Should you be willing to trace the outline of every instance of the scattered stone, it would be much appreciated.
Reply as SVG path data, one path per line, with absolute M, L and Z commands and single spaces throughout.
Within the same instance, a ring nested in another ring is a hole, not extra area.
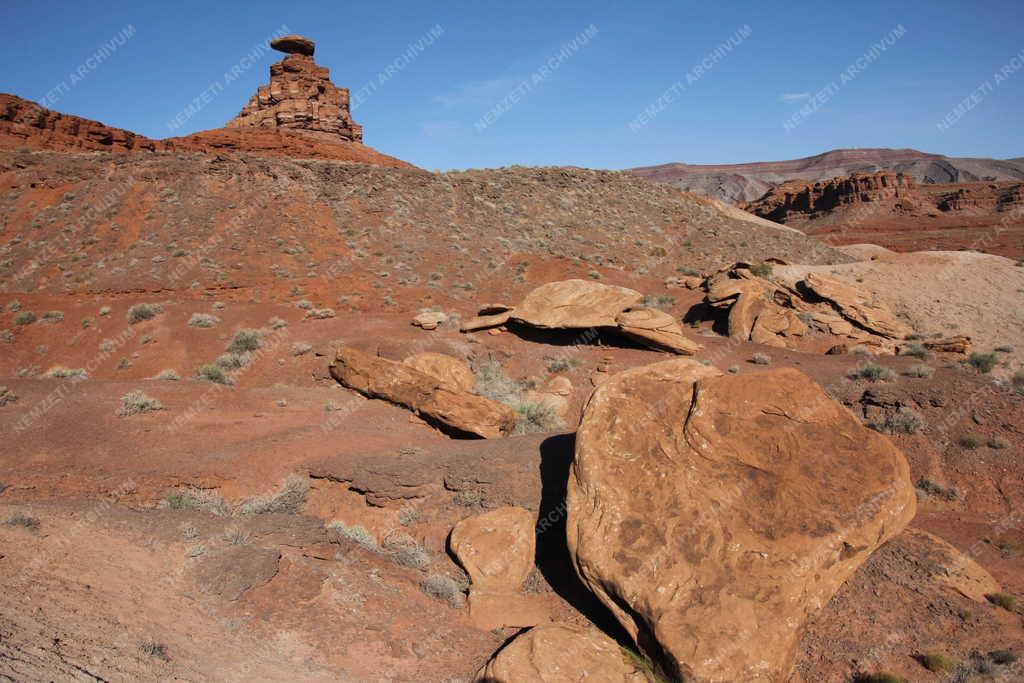
M 447 314 L 437 311 L 427 311 L 419 314 L 413 318 L 412 325 L 420 327 L 426 330 L 433 330 L 437 328 L 439 324 L 442 324 L 448 321 L 449 317 Z
M 372 398 L 381 398 L 413 410 L 417 415 L 452 435 L 460 437 L 473 436 L 484 438 L 495 438 L 509 434 L 516 425 L 515 415 L 509 407 L 492 400 L 452 387 L 433 376 L 408 365 L 384 359 L 344 345 L 339 349 L 334 360 L 329 366 L 330 375 L 344 385 Z
M 925 349 L 935 352 L 959 354 L 966 355 L 970 353 L 972 348 L 972 341 L 970 337 L 961 335 L 947 338 L 924 340 L 921 342 Z
M 567 540 L 578 574 L 670 680 L 787 681 L 805 623 L 878 546 L 899 532 L 914 515 L 915 499 L 906 460 L 888 439 L 870 430 L 799 371 L 783 368 L 729 376 L 690 359 L 676 359 L 617 373 L 599 387 L 588 402 L 577 436 L 567 495 Z

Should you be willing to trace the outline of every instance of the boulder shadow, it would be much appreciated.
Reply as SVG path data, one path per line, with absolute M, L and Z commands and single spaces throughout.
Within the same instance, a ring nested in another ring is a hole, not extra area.
M 588 589 L 575 572 L 566 539 L 566 493 L 570 467 L 574 455 L 575 433 L 551 436 L 540 444 L 540 475 L 542 487 L 541 499 L 536 530 L 536 550 L 535 565 L 554 591 L 598 628 L 623 646 L 634 647 L 632 639 L 606 606 Z
M 627 349 L 651 350 L 622 334 L 616 327 L 565 329 L 550 329 L 538 328 L 520 323 L 508 322 L 507 327 L 508 331 L 524 341 L 551 346 L 600 346 Z

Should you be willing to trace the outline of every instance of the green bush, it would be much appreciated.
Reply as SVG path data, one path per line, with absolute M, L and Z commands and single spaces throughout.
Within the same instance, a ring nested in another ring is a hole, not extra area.
M 872 382 L 881 381 L 890 381 L 895 377 L 895 373 L 891 370 L 873 362 L 867 362 L 862 365 L 852 370 L 848 373 L 848 377 L 852 379 L 865 379 Z
M 988 601 L 997 606 L 1009 611 L 1013 610 L 1017 601 L 1016 597 L 1006 593 L 1001 592 L 997 593 L 989 594 L 985 596 Z
M 6 519 L 4 523 L 7 526 L 15 526 L 24 528 L 33 531 L 37 531 L 40 527 L 40 523 L 38 519 L 30 515 L 18 511 Z
M 188 321 L 188 325 L 199 328 L 212 328 L 219 322 L 219 318 L 213 315 L 204 313 L 193 313 Z
M 920 662 L 926 669 L 932 672 L 941 672 L 952 668 L 956 665 L 956 661 L 942 653 L 929 653 L 920 656 Z
M 127 313 L 127 319 L 130 324 L 135 324 L 142 321 L 152 319 L 163 311 L 162 307 L 158 304 L 146 303 L 141 303 L 132 306 Z
M 15 324 L 20 325 L 26 325 L 34 323 L 36 321 L 36 317 L 34 313 L 30 311 L 21 311 L 15 315 L 14 320 Z
M 900 355 L 912 356 L 924 360 L 928 355 L 928 351 L 922 343 L 918 342 L 911 342 L 900 349 Z
M 221 368 L 214 364 L 204 364 L 197 369 L 197 374 L 199 378 L 215 383 L 229 386 L 232 382 L 230 378 Z
M 960 447 L 970 450 L 976 450 L 982 443 L 982 439 L 975 435 L 964 435 L 959 440 Z
M 538 433 L 548 433 L 558 430 L 563 427 L 562 421 L 553 407 L 544 401 L 535 402 L 523 401 L 511 405 L 516 417 L 516 425 L 513 433 L 519 434 Z
M 911 377 L 922 378 L 930 378 L 935 372 L 934 368 L 924 364 L 916 364 L 909 368 L 906 374 Z
M 969 364 L 983 374 L 987 374 L 996 366 L 998 359 L 995 353 L 983 353 L 975 352 L 970 355 L 968 359 Z
M 63 311 L 47 311 L 42 314 L 40 318 L 40 322 L 47 323 L 53 323 L 62 322 L 65 318 Z
M 255 351 L 261 347 L 263 334 L 260 330 L 250 329 L 244 329 L 237 332 L 226 350 L 232 353 L 242 353 Z

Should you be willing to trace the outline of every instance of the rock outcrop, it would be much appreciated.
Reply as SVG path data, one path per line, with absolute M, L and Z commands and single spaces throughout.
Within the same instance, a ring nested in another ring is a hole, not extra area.
M 349 89 L 335 86 L 330 79 L 328 69 L 313 62 L 314 42 L 301 36 L 284 36 L 272 42 L 270 47 L 288 54 L 285 58 L 270 66 L 270 83 L 260 88 L 236 117 L 227 123 L 227 128 L 243 128 L 248 127 L 293 129 L 356 142 L 362 142 L 362 128 L 354 122 L 350 113 Z
M 470 577 L 469 606 L 470 618 L 481 629 L 512 627 L 520 628 L 534 626 L 547 620 L 547 613 L 537 597 L 524 594 L 523 586 L 534 565 L 536 514 L 519 507 L 503 507 L 461 521 L 453 529 L 450 536 L 450 548 Z
M 449 387 L 466 392 L 472 392 L 475 384 L 475 377 L 470 367 L 463 362 L 451 356 L 434 352 L 423 352 L 404 358 L 403 363 L 434 377 Z
M 673 316 L 663 311 L 647 308 L 632 308 L 622 312 L 615 319 L 622 333 L 646 346 L 659 350 L 665 350 L 685 355 L 694 355 L 702 346 L 686 337 L 678 320 Z
M 866 296 L 852 287 L 817 273 L 809 273 L 800 280 L 756 276 L 752 264 L 738 263 L 720 271 L 706 280 L 706 304 L 710 310 L 726 311 L 729 338 L 785 348 L 794 348 L 795 339 L 803 336 L 812 329 L 873 347 L 879 352 L 892 353 L 896 350 L 896 341 L 903 339 L 912 333 L 910 326 L 904 323 L 884 304 Z
M 388 360 L 346 346 L 338 349 L 335 360 L 328 366 L 331 376 L 344 385 L 369 397 L 384 399 L 412 410 L 420 417 L 454 436 L 496 438 L 509 434 L 515 426 L 516 417 L 510 407 L 455 387 L 450 383 L 409 365 Z
M 581 681 L 592 681 L 602 683 L 649 683 L 646 675 L 626 657 L 617 643 L 594 627 L 584 628 L 566 625 L 555 624 L 535 627 L 520 635 L 493 656 L 474 679 L 475 683 L 577 683 Z
M 899 532 L 915 514 L 915 498 L 905 458 L 886 438 L 868 429 L 805 375 L 790 368 L 732 376 L 684 358 L 619 372 L 597 388 L 587 404 L 578 432 L 567 497 L 567 541 L 579 575 L 670 680 L 782 682 L 790 675 L 803 626 L 877 547 Z
M 166 148 L 164 143 L 122 129 L 111 127 L 99 122 L 46 109 L 35 103 L 12 95 L 0 93 L 0 141 L 4 147 L 27 147 L 31 149 L 55 149 L 69 151 L 100 151 L 123 152 L 142 150 L 151 151 Z
M 809 218 L 832 211 L 840 206 L 884 202 L 890 204 L 893 211 L 912 211 L 916 209 L 920 200 L 917 190 L 917 183 L 907 175 L 885 171 L 873 173 L 855 173 L 847 177 L 837 177 L 812 183 L 802 180 L 789 181 L 776 186 L 756 201 L 743 205 L 744 209 L 762 218 L 779 222 L 787 222 L 793 214 Z

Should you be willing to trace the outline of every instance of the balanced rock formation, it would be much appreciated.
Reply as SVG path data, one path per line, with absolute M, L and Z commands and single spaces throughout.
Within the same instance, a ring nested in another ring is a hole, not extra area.
M 579 279 L 572 279 L 547 283 L 529 292 L 518 306 L 493 305 L 482 308 L 477 316 L 463 322 L 460 328 L 463 333 L 501 326 L 509 321 L 541 329 L 579 329 L 583 330 L 614 329 L 633 340 L 653 349 L 687 355 L 691 355 L 702 347 L 685 336 L 681 324 L 671 315 L 659 310 L 637 306 L 644 297 L 641 293 L 628 288 L 603 284 Z
M 534 626 L 547 620 L 547 612 L 536 596 L 525 595 L 523 586 L 534 565 L 536 514 L 519 507 L 503 507 L 461 521 L 453 529 L 450 536 L 450 548 L 470 577 L 469 607 L 470 617 L 479 628 L 486 630 L 505 627 L 520 628 Z
M 616 319 L 620 312 L 638 303 L 644 297 L 641 293 L 631 289 L 576 279 L 548 283 L 531 291 L 511 313 L 512 319 L 534 327 L 545 329 L 569 329 L 609 327 L 618 327 Z
M 888 439 L 868 429 L 806 376 L 791 368 L 729 376 L 691 360 L 677 359 L 620 372 L 598 387 L 588 402 L 578 431 L 567 496 L 567 541 L 579 576 L 670 680 L 783 682 L 790 676 L 802 628 L 876 548 L 904 528 L 915 512 L 915 499 L 906 460 Z
M 273 40 L 271 47 L 287 54 L 284 59 L 270 66 L 270 85 L 261 86 L 237 116 L 226 124 L 228 128 L 254 127 L 292 129 L 357 142 L 362 142 L 362 128 L 354 122 L 350 113 L 349 89 L 335 86 L 330 80 L 328 68 L 314 64 L 313 57 L 315 47 L 313 41 L 301 36 L 290 35 Z
M 536 627 L 519 636 L 493 656 L 474 679 L 475 683 L 578 683 L 583 680 L 603 683 L 648 683 L 648 679 L 641 669 L 627 659 L 618 644 L 606 635 L 593 627 L 585 628 L 559 624 Z
M 411 409 L 420 417 L 454 436 L 490 438 L 505 436 L 511 432 L 517 420 L 510 407 L 453 386 L 450 381 L 443 380 L 409 365 L 388 360 L 346 346 L 338 349 L 335 360 L 329 365 L 329 372 L 338 382 L 371 398 L 380 398 Z

